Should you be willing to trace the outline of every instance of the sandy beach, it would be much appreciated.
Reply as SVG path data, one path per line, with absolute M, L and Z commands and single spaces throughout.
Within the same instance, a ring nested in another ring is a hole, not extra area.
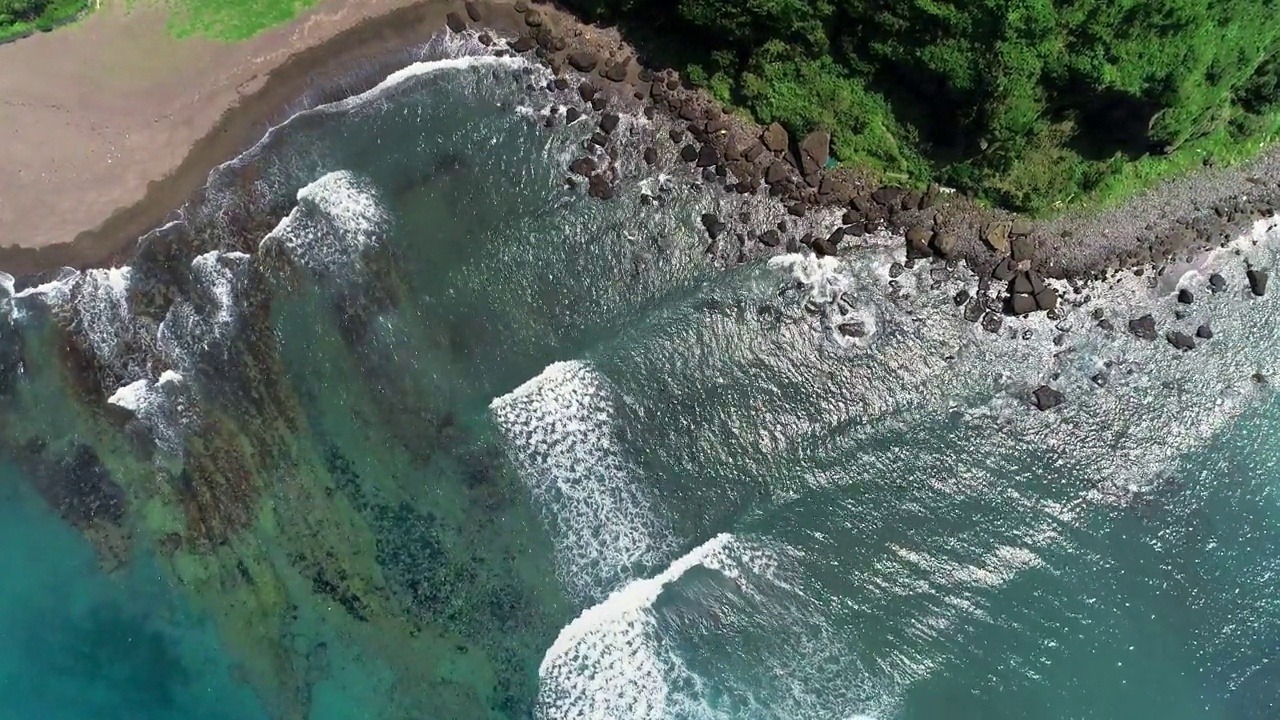
M 6 139 L 0 146 L 0 268 L 17 276 L 65 266 L 84 268 L 126 259 L 140 236 L 160 225 L 204 185 L 210 170 L 252 145 L 270 127 L 305 106 L 361 91 L 412 59 L 405 52 L 444 28 L 450 11 L 465 16 L 463 0 L 326 0 L 294 21 L 239 44 L 171 37 L 159 8 L 126 8 L 124 0 L 109 0 L 96 12 L 76 25 L 0 47 L 0 124 Z M 1034 226 L 1035 264 L 1056 276 L 1094 276 L 1123 267 L 1160 264 L 1191 250 L 1206 249 L 1280 207 L 1280 154 L 1271 147 L 1256 160 L 1234 168 L 1209 168 L 1165 183 L 1107 211 L 1079 210 Z M 959 238 L 957 253 L 985 273 L 1004 256 L 984 245 L 981 228 L 994 213 L 960 200 L 937 228 Z M 563 28 L 573 47 L 588 49 L 606 58 L 636 55 L 616 31 L 587 26 L 563 10 L 540 5 L 548 25 Z M 474 3 L 484 16 L 474 25 L 514 36 L 530 32 L 520 11 L 529 5 L 515 0 L 485 0 Z M 634 63 L 616 94 L 649 97 L 649 83 L 638 81 Z M 659 108 L 684 121 L 703 113 L 682 113 L 678 102 Z M 737 117 L 743 136 L 753 139 L 762 129 Z M 812 193 L 786 192 L 787 201 L 815 202 Z M 820 205 L 848 201 L 839 193 L 815 201 Z M 856 178 L 845 187 L 870 191 Z
M 167 32 L 164 13 L 156 8 L 126 7 L 124 0 L 109 0 L 81 23 L 0 46 L 0 124 L 0 267 L 18 276 L 64 265 L 80 268 L 103 264 L 128 254 L 138 236 L 155 227 L 203 185 L 210 170 L 249 146 L 303 97 L 330 82 L 345 80 L 356 68 L 375 76 L 380 65 L 404 65 L 403 50 L 429 38 L 462 3 L 443 0 L 326 0 L 295 20 L 240 44 L 198 39 L 176 40 Z M 489 23 L 500 29 L 516 21 L 508 2 L 485 3 Z

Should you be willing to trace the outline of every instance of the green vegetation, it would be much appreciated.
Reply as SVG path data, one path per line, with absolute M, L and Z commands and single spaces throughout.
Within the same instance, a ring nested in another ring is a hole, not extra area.
M 172 0 L 173 10 L 169 24 L 170 30 L 178 37 L 200 36 L 227 41 L 237 41 L 247 39 L 261 31 L 288 21 L 315 4 L 318 0 Z
M 47 32 L 58 26 L 75 19 L 88 8 L 89 0 L 0 0 L 0 42 L 5 42 L 37 32 Z
M 1115 200 L 1172 173 L 1209 161 L 1228 162 L 1247 157 L 1280 130 L 1280 0 L 570 0 L 586 13 L 628 23 L 638 36 L 653 35 L 683 49 L 678 63 L 726 102 L 745 109 L 764 122 L 778 120 L 797 133 L 822 125 L 833 133 L 835 154 L 843 161 L 866 164 L 882 172 L 944 182 L 1002 206 L 1042 213 L 1074 202 Z

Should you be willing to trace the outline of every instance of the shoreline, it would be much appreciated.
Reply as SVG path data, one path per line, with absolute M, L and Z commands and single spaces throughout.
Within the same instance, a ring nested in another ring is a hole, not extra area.
M 731 172 L 741 193 L 767 190 L 799 217 L 812 207 L 849 207 L 829 238 L 807 237 L 798 240 L 819 254 L 835 254 L 839 242 L 879 228 L 903 233 L 907 246 L 907 265 L 934 258 L 966 262 L 978 275 L 984 310 L 994 312 L 1009 299 L 990 286 L 1028 273 L 1076 281 L 1100 280 L 1121 271 L 1153 266 L 1218 247 L 1259 219 L 1280 214 L 1280 147 L 1264 148 L 1257 159 L 1232 168 L 1208 168 L 1150 189 L 1113 208 L 1075 210 L 1052 220 L 1022 222 L 1015 214 L 981 208 L 962 197 L 872 184 L 854 168 L 825 169 L 830 146 L 819 137 L 769 139 L 780 127 L 762 128 L 748 119 L 722 112 L 703 90 L 691 87 L 674 70 L 639 67 L 636 52 L 615 29 L 589 25 L 571 11 L 534 0 L 417 0 L 365 18 L 321 41 L 294 50 L 265 76 L 259 87 L 223 110 L 210 130 L 189 147 L 178 166 L 159 179 L 148 182 L 143 198 L 115 210 L 105 221 L 68 241 L 36 247 L 0 246 L 0 269 L 18 277 L 69 267 L 79 270 L 121 261 L 133 254 L 138 241 L 201 196 L 211 171 L 251 148 L 268 130 L 303 109 L 362 92 L 413 60 L 412 51 L 455 21 L 478 30 L 490 29 L 512 37 L 515 50 L 532 51 L 561 78 L 572 54 L 591 54 L 591 68 L 572 67 L 621 104 L 663 113 L 693 136 L 684 150 L 711 154 L 686 159 L 697 167 Z M 594 195 L 611 194 L 608 165 L 584 173 Z M 749 239 L 758 250 L 778 247 L 758 240 L 772 229 Z M 1053 311 L 1057 295 L 1033 308 Z M 310 22 L 305 14 L 288 27 Z

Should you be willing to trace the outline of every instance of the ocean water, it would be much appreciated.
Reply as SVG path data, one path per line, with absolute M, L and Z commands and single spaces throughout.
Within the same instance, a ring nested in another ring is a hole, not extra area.
M 997 335 L 964 322 L 950 297 L 975 281 L 965 270 L 920 265 L 889 284 L 900 239 L 874 235 L 838 259 L 787 253 L 740 264 L 707 255 L 700 214 L 714 210 L 735 229 L 766 226 L 786 213 L 766 197 L 724 196 L 676 162 L 660 121 L 622 118 L 617 199 L 597 202 L 564 181 L 594 124 L 544 126 L 545 115 L 573 99 L 544 91 L 547 71 L 459 38 L 432 40 L 417 63 L 361 96 L 301 113 L 211 176 L 205 200 L 146 238 L 130 266 L 0 284 L 0 719 L 186 718 L 295 720 L 416 719 L 1265 720 L 1280 717 L 1280 435 L 1280 408 L 1265 377 L 1276 372 L 1280 311 L 1274 299 L 1248 296 L 1245 264 L 1272 265 L 1277 229 L 1269 222 L 1196 263 L 1089 287 L 1061 319 L 1008 320 Z M 1117 323 L 1152 311 L 1165 329 L 1211 322 L 1216 336 L 1191 353 L 1093 328 L 1098 307 Z M 1028 391 L 1046 381 L 1065 392 L 1067 404 L 1046 413 L 1028 406 Z M 1196 291 L 1189 318 L 1174 317 L 1177 288 Z M 1226 293 L 1207 291 L 1211 271 L 1228 277 Z M 652 169 L 639 156 L 650 142 L 663 151 Z M 839 331 L 861 322 L 863 338 Z

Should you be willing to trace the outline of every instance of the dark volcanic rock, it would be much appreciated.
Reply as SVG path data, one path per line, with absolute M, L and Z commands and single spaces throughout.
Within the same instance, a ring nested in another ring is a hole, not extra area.
M 1139 338 L 1150 341 L 1155 340 L 1157 335 L 1155 321 L 1153 316 L 1149 314 L 1138 318 L 1130 320 L 1128 325 L 1130 333 Z
M 957 246 L 957 238 L 952 234 L 948 232 L 938 232 L 933 235 L 932 245 L 935 252 L 940 256 L 948 259 L 952 258 L 955 254 Z
M 646 164 L 652 165 L 657 162 L 657 150 L 652 147 L 646 147 L 643 152 L 643 159 Z
M 526 13 L 525 18 L 526 25 L 530 27 L 540 27 L 543 23 L 543 19 L 540 13 L 534 10 L 531 10 Z
M 1019 236 L 1013 238 L 1011 242 L 1011 255 L 1014 262 L 1018 263 L 1031 260 L 1034 254 L 1034 244 L 1031 238 L 1026 236 Z
M 1032 232 L 1032 225 L 1031 221 L 1025 218 L 1016 218 L 1011 221 L 1009 229 L 1009 235 L 1014 236 L 1029 236 Z
M 1050 312 L 1057 308 L 1059 298 L 1056 290 L 1051 287 L 1045 287 L 1035 294 L 1035 301 L 1038 308 L 1043 311 Z
M 843 228 L 837 228 L 829 234 L 827 241 L 834 246 L 838 245 L 843 239 L 845 235 L 845 232 Z
M 907 255 L 908 259 L 920 259 L 929 257 L 933 254 L 930 248 L 930 241 L 932 238 L 932 232 L 923 226 L 919 225 L 915 225 L 907 230 L 905 236 L 907 243 Z
M 630 58 L 627 58 L 605 69 L 602 75 L 607 79 L 614 82 L 621 82 L 626 79 L 628 72 L 628 67 L 630 63 Z
M 586 157 L 581 157 L 571 162 L 569 169 L 573 172 L 584 177 L 590 177 L 597 169 L 597 165 L 594 159 Z
M 613 198 L 615 194 L 615 189 L 605 176 L 601 174 L 596 174 L 590 178 L 588 192 L 593 197 L 604 200 L 609 200 Z
M 1254 269 L 1249 269 L 1246 274 L 1249 285 L 1253 294 L 1260 297 L 1265 295 L 1268 279 L 1268 272 Z
M 807 212 L 807 206 L 803 203 L 796 202 L 788 206 L 787 211 L 789 214 L 795 217 L 804 217 Z
M 1036 293 L 1035 282 L 1034 284 L 1030 271 L 1016 274 L 1009 288 L 1011 293 L 1032 294 Z
M 1003 324 L 1003 318 L 999 313 L 987 311 L 983 317 L 981 323 L 982 328 L 986 331 L 993 334 L 999 332 Z
M 722 159 L 719 152 L 712 144 L 703 144 L 699 150 L 696 160 L 696 167 L 712 167 L 718 165 Z
M 965 305 L 970 300 L 970 292 L 966 289 L 958 290 L 953 297 L 953 302 L 957 307 Z
M 592 53 L 585 51 L 576 51 L 569 54 L 566 59 L 571 67 L 580 72 L 589 72 L 595 69 L 599 62 L 597 57 Z
M 581 118 L 583 114 L 580 110 L 574 107 L 569 107 L 566 111 L 565 115 L 566 123 L 570 124 Z
M 963 314 L 965 320 L 972 323 L 977 322 L 981 319 L 984 312 L 984 309 L 981 303 L 977 298 L 973 298 L 966 303 Z
M 900 277 L 905 272 L 905 268 L 903 264 L 895 261 L 896 262 L 891 263 L 888 273 L 889 277 L 893 279 Z
M 1213 273 L 1209 279 L 1210 290 L 1215 293 L 1222 292 L 1228 287 L 1224 277 L 1218 273 Z
M 478 4 L 475 0 L 466 0 L 464 7 L 469 18 L 474 22 L 480 22 L 482 19 L 482 15 L 481 10 Z
M 527 35 L 521 35 L 511 45 L 512 50 L 519 53 L 527 52 L 535 47 L 536 43 L 534 39 Z
M 1010 258 L 1004 258 L 993 268 L 992 273 L 993 279 L 1002 282 L 1012 279 L 1016 273 L 1015 265 Z
M 777 247 L 781 242 L 781 236 L 778 230 L 771 228 L 760 235 L 759 239 L 762 245 L 769 247 Z
M 830 146 L 830 134 L 820 129 L 812 132 L 803 139 L 799 146 L 800 154 L 801 169 L 804 175 L 810 176 L 824 169 L 829 158 Z
M 774 161 L 767 169 L 765 175 L 765 183 L 772 185 L 776 184 L 787 178 L 788 174 L 787 166 L 783 163 Z
M 1177 302 L 1189 305 L 1194 302 L 1194 296 L 1190 290 L 1184 288 L 1178 291 L 1177 296 Z
M 598 91 L 596 87 L 590 82 L 585 80 L 580 83 L 578 88 L 579 94 L 584 102 L 591 102 L 595 97 Z
M 1213 338 L 1213 332 L 1209 324 L 1206 323 L 1199 326 L 1196 332 L 1196 337 L 1206 340 Z
M 716 215 L 710 213 L 706 213 L 701 216 L 701 222 L 710 238 L 714 241 L 722 233 L 726 226 Z
M 446 15 L 446 25 L 449 30 L 455 33 L 462 33 L 466 28 L 466 23 L 457 12 L 451 12 Z
M 690 143 L 682 146 L 680 153 L 680 158 L 685 162 L 695 162 L 698 158 L 698 148 L 694 144 Z
M 1016 316 L 1025 315 L 1034 312 L 1038 309 L 1036 301 L 1034 297 L 1028 294 L 1018 293 L 1010 296 L 1009 301 L 1009 309 L 1010 313 Z
M 602 94 L 597 94 L 595 98 L 591 101 L 591 106 L 595 111 L 599 112 L 604 110 L 608 101 L 606 96 Z
M 1044 411 L 1055 407 L 1063 403 L 1065 399 L 1062 393 L 1046 385 L 1042 385 L 1032 392 L 1032 404 L 1039 410 Z
M 837 253 L 837 247 L 826 238 L 818 238 L 813 240 L 812 247 L 815 253 L 819 256 L 835 256 Z
M 620 121 L 620 117 L 615 113 L 607 113 L 602 116 L 599 126 L 605 133 L 612 133 L 617 127 Z
M 787 132 L 780 124 L 775 122 L 770 125 L 763 131 L 760 139 L 765 148 L 774 153 L 781 153 L 786 151 L 789 144 L 789 136 Z
M 1195 349 L 1195 341 L 1188 335 L 1180 331 L 1172 331 L 1166 334 L 1166 338 L 1171 345 L 1177 349 L 1185 352 Z

